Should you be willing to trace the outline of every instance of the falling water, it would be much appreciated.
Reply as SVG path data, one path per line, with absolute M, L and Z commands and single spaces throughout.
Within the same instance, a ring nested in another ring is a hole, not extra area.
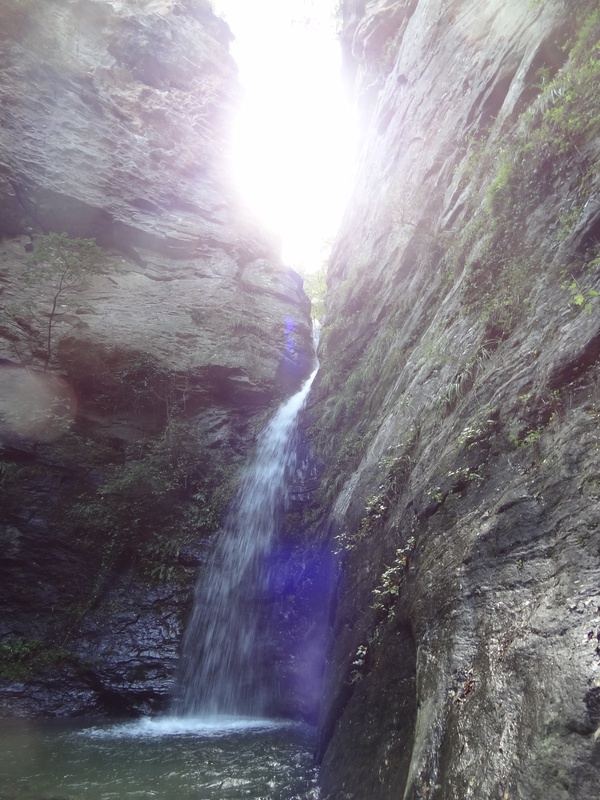
M 317 367 L 300 390 L 282 405 L 259 437 L 255 457 L 240 487 L 212 556 L 197 585 L 192 614 L 184 635 L 180 673 L 170 713 L 180 716 L 210 717 L 220 715 L 264 716 L 269 710 L 269 689 L 264 662 L 268 636 L 265 608 L 269 581 L 267 557 L 286 503 L 288 478 L 294 466 L 298 415 L 306 399 L 317 371 Z

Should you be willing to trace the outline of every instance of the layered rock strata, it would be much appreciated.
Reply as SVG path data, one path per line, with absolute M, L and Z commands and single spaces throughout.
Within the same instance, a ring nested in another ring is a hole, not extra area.
M 329 800 L 445 798 L 586 798 L 596 793 L 600 775 L 600 519 L 597 434 L 600 291 L 599 119 L 596 91 L 600 21 L 597 3 L 569 4 L 556 0 L 539 3 L 409 0 L 401 2 L 344 3 L 344 43 L 347 65 L 363 113 L 364 141 L 355 192 L 330 260 L 328 304 L 311 437 L 327 464 L 319 508 L 324 515 L 320 533 L 337 555 L 337 574 L 330 605 L 330 640 L 320 732 L 323 796 Z
M 230 127 L 240 90 L 228 48 L 231 32 L 203 0 L 1 0 L 0 265 L 0 419 L 4 505 L 0 517 L 2 615 L 0 654 L 3 714 L 73 714 L 147 710 L 164 702 L 172 676 L 191 583 L 234 484 L 236 469 L 276 401 L 297 387 L 312 362 L 309 308 L 299 277 L 281 263 L 276 246 L 237 197 L 229 165 Z M 102 250 L 102 264 L 57 299 L 55 281 L 32 267 L 31 257 L 48 234 L 65 232 L 71 239 L 94 239 Z

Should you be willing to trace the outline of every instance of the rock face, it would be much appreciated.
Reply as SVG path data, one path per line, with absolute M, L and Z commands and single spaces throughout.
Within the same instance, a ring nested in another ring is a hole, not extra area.
M 237 198 L 228 162 L 231 117 L 240 91 L 227 46 L 232 34 L 204 0 L 0 0 L 0 57 L 2 61 L 0 157 L 0 411 L 2 508 L 0 515 L 2 618 L 0 651 L 1 713 L 33 715 L 144 711 L 165 701 L 194 576 L 235 482 L 236 465 L 247 452 L 274 403 L 298 386 L 313 360 L 308 303 L 300 278 L 282 264 L 276 248 Z M 35 272 L 29 258 L 47 234 L 64 232 L 73 239 L 95 239 L 102 250 L 102 264 L 60 297 L 44 263 Z
M 337 552 L 337 573 L 330 604 L 330 639 L 320 731 L 323 795 L 326 800 L 504 798 L 565 800 L 593 796 L 600 781 L 600 510 L 598 488 L 598 389 L 600 346 L 600 284 L 599 123 L 596 91 L 600 21 L 596 2 L 572 5 L 556 0 L 541 3 L 407 0 L 400 2 L 345 2 L 343 44 L 364 122 L 363 153 L 354 195 L 330 260 L 328 306 L 312 421 L 312 440 L 327 466 L 320 494 L 321 534 Z
M 65 231 L 72 236 L 96 239 L 120 269 L 108 279 L 95 282 L 64 326 L 87 331 L 91 340 L 107 346 L 121 339 L 175 368 L 189 369 L 205 363 L 247 370 L 269 382 L 287 354 L 291 371 L 305 372 L 310 333 L 299 280 L 281 267 L 274 249 L 236 199 L 227 164 L 230 119 L 238 92 L 234 66 L 226 50 L 230 31 L 201 0 L 186 2 L 121 3 L 34 0 L 2 3 L 3 118 L 0 202 L 2 209 L 1 235 Z M 18 281 L 19 245 L 3 248 L 5 270 L 12 265 Z M 4 299 L 11 300 L 10 270 Z M 262 347 L 255 339 L 266 333 Z

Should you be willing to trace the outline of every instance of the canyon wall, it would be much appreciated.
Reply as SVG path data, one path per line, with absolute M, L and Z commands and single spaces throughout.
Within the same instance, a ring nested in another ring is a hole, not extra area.
M 329 638 L 319 749 L 325 800 L 512 798 L 522 800 L 570 800 L 595 796 L 600 781 L 600 513 L 598 420 L 600 412 L 600 107 L 598 103 L 600 12 L 597 2 L 501 0 L 348 0 L 342 5 L 345 68 L 361 114 L 363 142 L 355 190 L 329 263 L 327 311 L 320 350 L 322 366 L 306 421 L 313 447 L 327 466 L 310 519 L 314 538 L 331 546 L 337 570 L 328 612 Z
M 19 715 L 141 712 L 161 706 L 168 692 L 193 581 L 236 483 L 238 469 L 273 406 L 298 386 L 313 362 L 309 307 L 300 278 L 281 263 L 277 247 L 237 196 L 229 166 L 231 122 L 241 92 L 228 47 L 232 33 L 203 0 L 0 0 L 0 442 L 2 505 L 0 513 L 0 714 Z

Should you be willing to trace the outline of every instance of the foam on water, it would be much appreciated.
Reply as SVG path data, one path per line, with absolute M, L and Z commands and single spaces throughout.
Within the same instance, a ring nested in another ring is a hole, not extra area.
M 227 718 L 223 719 L 189 718 L 185 720 L 162 717 L 117 724 L 105 724 L 68 720 L 0 720 L 0 798 L 26 800 L 57 798 L 73 800 L 137 800 L 142 797 L 162 800 L 312 800 L 316 797 L 316 768 L 311 755 L 314 744 L 314 730 L 307 726 L 274 719 Z
M 205 737 L 227 736 L 236 733 L 264 730 L 273 730 L 281 728 L 289 728 L 293 723 L 283 720 L 237 717 L 232 716 L 190 717 L 170 717 L 143 718 L 132 722 L 115 724 L 107 727 L 92 727 L 81 730 L 76 734 L 93 738 L 139 738 L 137 739 L 193 735 Z

